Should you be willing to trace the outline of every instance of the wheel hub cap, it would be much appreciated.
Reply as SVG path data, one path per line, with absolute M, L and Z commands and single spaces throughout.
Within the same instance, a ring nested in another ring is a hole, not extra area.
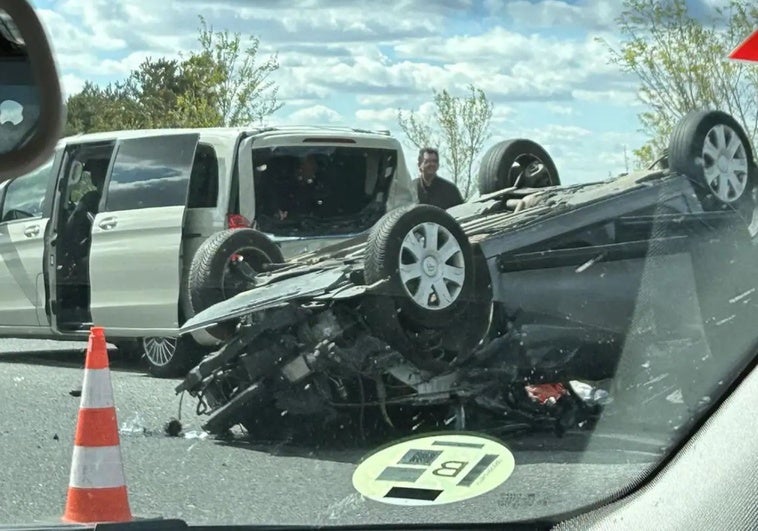
M 424 259 L 423 263 L 423 267 L 424 271 L 429 277 L 433 277 L 437 275 L 438 268 L 438 264 L 437 259 L 432 256 L 429 256 Z
M 748 179 L 748 161 L 746 149 L 737 133 L 726 125 L 721 124 L 713 127 L 706 136 L 703 147 L 703 171 L 710 191 L 720 200 L 726 203 L 731 203 L 740 199 L 747 189 Z
M 458 242 L 446 228 L 436 223 L 429 222 L 419 224 L 407 233 L 401 245 L 398 269 L 400 280 L 406 294 L 419 306 L 427 310 L 440 310 L 448 307 L 454 303 L 460 295 L 465 279 L 465 262 L 462 248 Z

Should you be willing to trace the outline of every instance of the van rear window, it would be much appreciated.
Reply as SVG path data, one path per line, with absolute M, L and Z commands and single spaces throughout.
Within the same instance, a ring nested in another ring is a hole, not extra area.
M 282 146 L 254 149 L 252 154 L 255 176 L 256 219 L 260 230 L 279 236 L 313 236 L 357 233 L 366 230 L 384 214 L 386 198 L 397 168 L 397 151 L 389 149 L 339 146 Z

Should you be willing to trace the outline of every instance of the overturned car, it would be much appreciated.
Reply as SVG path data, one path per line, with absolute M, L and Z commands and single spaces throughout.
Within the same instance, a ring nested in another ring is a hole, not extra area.
M 602 406 L 581 392 L 581 383 L 613 380 L 633 344 L 646 347 L 668 345 L 677 366 L 690 368 L 678 384 L 692 408 L 713 380 L 709 363 L 753 344 L 754 303 L 734 306 L 756 287 L 753 215 L 756 203 L 756 165 L 748 138 L 733 117 L 715 110 L 687 114 L 672 134 L 668 153 L 647 171 L 592 184 L 562 186 L 550 156 L 536 144 L 526 140 L 506 141 L 489 150 L 479 176 L 482 197 L 446 211 L 425 204 L 402 207 L 385 214 L 368 236 L 349 240 L 281 264 L 257 264 L 246 290 L 195 315 L 183 327 L 182 334 L 208 328 L 227 338 L 222 347 L 195 366 L 175 390 L 195 397 L 207 431 L 220 435 L 239 423 L 251 433 L 265 436 L 281 424 L 372 422 L 403 430 L 414 430 L 424 423 L 437 429 L 447 425 L 460 429 L 480 420 L 533 426 L 544 422 L 561 430 L 597 414 Z

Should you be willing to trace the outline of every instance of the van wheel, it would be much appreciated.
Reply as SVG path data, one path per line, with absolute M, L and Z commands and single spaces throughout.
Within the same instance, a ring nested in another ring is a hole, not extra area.
M 142 356 L 146 359 L 149 373 L 154 376 L 161 378 L 179 377 L 184 375 L 203 358 L 207 351 L 197 344 L 190 336 L 177 337 L 148 337 L 140 339 L 139 344 Z
M 281 249 L 263 233 L 253 229 L 230 229 L 218 233 L 210 237 L 198 248 L 191 265 L 188 280 L 189 309 L 192 317 L 212 306 L 250 289 L 253 284 L 255 275 L 261 272 L 265 264 L 285 262 Z M 209 328 L 208 332 L 218 339 L 227 339 L 234 330 L 232 324 L 226 323 Z

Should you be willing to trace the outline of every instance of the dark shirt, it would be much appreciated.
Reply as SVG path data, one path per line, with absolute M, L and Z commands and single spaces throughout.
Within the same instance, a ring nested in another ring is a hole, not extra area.
M 464 202 L 461 194 L 456 185 L 446 180 L 436 176 L 428 187 L 424 183 L 420 177 L 414 180 L 418 195 L 419 203 L 433 205 L 443 209 L 447 209 L 460 204 Z

